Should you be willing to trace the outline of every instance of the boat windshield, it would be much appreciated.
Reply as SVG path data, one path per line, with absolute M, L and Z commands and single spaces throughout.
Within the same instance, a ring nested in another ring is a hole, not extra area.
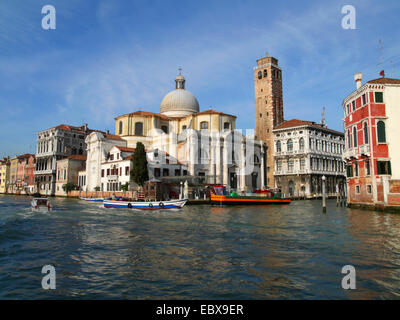
M 47 199 L 37 199 L 36 201 L 37 205 L 42 205 L 46 206 L 47 204 Z
M 217 195 L 227 195 L 227 192 L 225 187 L 223 186 L 216 186 L 212 189 L 214 189 L 214 193 Z

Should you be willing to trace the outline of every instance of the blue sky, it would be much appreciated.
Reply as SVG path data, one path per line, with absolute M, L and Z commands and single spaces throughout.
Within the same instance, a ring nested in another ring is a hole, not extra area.
M 0 0 L 0 157 L 35 151 L 36 132 L 62 123 L 76 125 L 88 123 L 90 128 L 114 131 L 114 116 L 138 110 L 158 112 L 162 97 L 173 89 L 178 67 L 182 66 L 188 90 L 195 94 L 202 110 L 210 108 L 237 115 L 237 128 L 254 128 L 254 96 L 253 69 L 257 60 L 267 52 L 278 59 L 283 70 L 284 114 L 286 120 L 295 118 L 320 122 L 322 107 L 326 107 L 328 127 L 342 130 L 342 115 L 341 102 L 355 87 L 353 76 L 355 72 L 363 72 L 364 80 L 379 78 L 379 70 L 385 68 L 387 77 L 400 77 L 400 44 L 399 40 L 400 20 L 400 5 L 399 1 L 260 1 L 241 0 L 219 1 L 143 1 L 101 0 L 97 1 L 57 0 Z M 42 6 L 52 4 L 56 8 L 57 30 L 42 30 Z M 341 7 L 351 3 L 356 9 L 356 30 L 343 30 Z M 383 67 L 379 64 L 379 38 L 383 43 Z

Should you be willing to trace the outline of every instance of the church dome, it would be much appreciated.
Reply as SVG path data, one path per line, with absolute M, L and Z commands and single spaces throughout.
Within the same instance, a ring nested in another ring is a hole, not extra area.
M 190 92 L 185 89 L 185 79 L 180 73 L 175 80 L 176 84 L 176 89 L 168 93 L 163 99 L 161 103 L 160 112 L 167 116 L 176 117 L 187 116 L 187 115 L 199 112 L 199 104 L 195 96 Z

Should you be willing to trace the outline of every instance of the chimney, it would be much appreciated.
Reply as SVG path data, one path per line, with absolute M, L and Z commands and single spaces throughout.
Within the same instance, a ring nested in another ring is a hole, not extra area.
M 83 127 L 84 127 L 84 131 L 87 132 L 88 128 L 88 124 L 86 122 Z
M 361 87 L 362 83 L 362 74 L 360 71 L 358 74 L 357 72 L 354 76 L 354 81 L 355 79 L 357 89 L 359 89 Z

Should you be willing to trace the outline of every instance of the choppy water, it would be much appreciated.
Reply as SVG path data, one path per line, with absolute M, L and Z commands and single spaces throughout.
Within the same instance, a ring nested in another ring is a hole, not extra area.
M 188 206 L 178 211 L 148 212 L 103 208 L 98 204 L 66 199 L 51 199 L 55 210 L 47 214 L 30 212 L 28 197 L 0 196 L 0 299 L 165 299 L 349 299 L 397 299 L 400 295 L 400 215 L 336 208 L 335 203 L 328 201 L 328 213 L 322 214 L 319 201 L 298 201 L 286 206 L 244 207 L 225 208 L 205 206 Z M 357 290 L 346 290 L 341 289 L 341 267 L 348 264 L 354 265 L 357 273 Z M 42 267 L 48 264 L 56 266 L 57 290 L 41 289 Z

